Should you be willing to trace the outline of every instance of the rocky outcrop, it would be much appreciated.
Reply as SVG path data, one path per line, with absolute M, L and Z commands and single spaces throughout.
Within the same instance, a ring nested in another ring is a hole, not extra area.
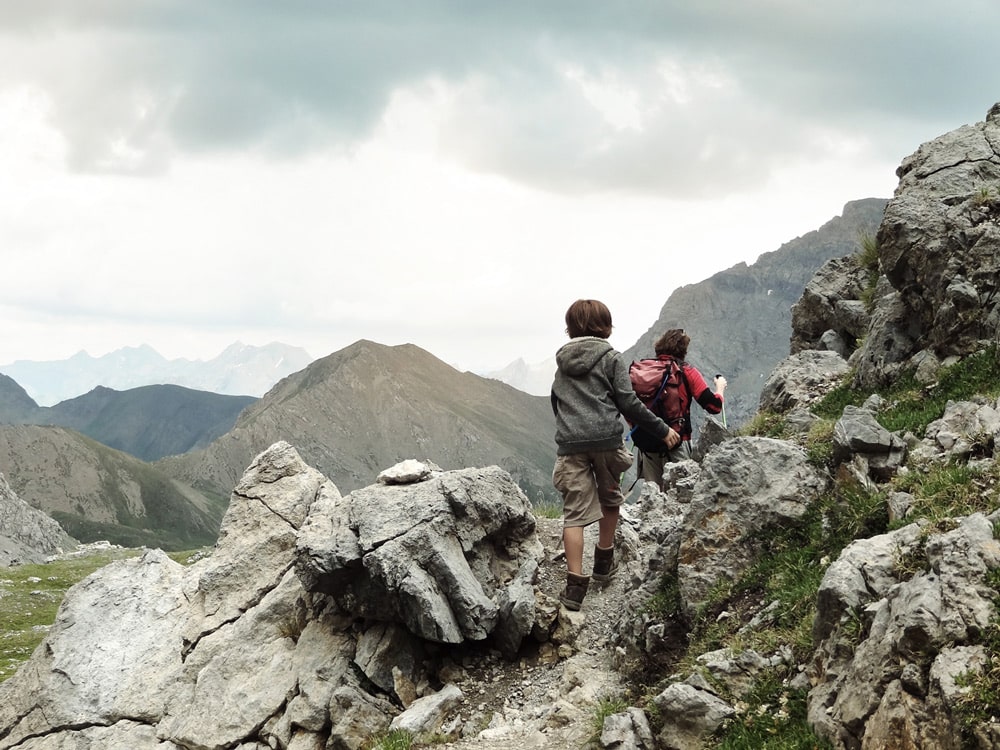
M 981 348 L 984 340 L 996 340 L 1000 331 L 1000 103 L 991 108 L 983 122 L 966 125 L 920 146 L 898 169 L 899 183 L 876 233 L 879 279 L 866 278 L 856 259 L 846 258 L 827 265 L 810 283 L 793 311 L 793 351 L 805 348 L 829 348 L 818 341 L 826 333 L 836 333 L 845 344 L 859 387 L 875 388 L 889 383 L 903 372 L 914 369 L 929 357 L 939 361 L 952 356 L 965 356 Z
M 801 524 L 806 510 L 829 485 L 829 477 L 808 462 L 801 448 L 789 442 L 766 438 L 736 437 L 711 448 L 700 465 L 693 460 L 667 465 L 664 493 L 647 484 L 642 490 L 636 517 L 626 516 L 638 535 L 639 560 L 630 566 L 632 588 L 616 626 L 616 644 L 625 659 L 656 660 L 661 653 L 670 650 L 683 635 L 669 632 L 646 605 L 660 594 L 664 579 L 676 582 L 679 610 L 692 620 L 719 586 L 736 581 L 757 562 L 769 554 L 766 540 L 774 533 Z M 662 688 L 653 699 L 663 719 L 655 748 L 702 748 L 713 731 L 736 712 L 726 697 L 744 695 L 752 686 L 754 676 L 776 665 L 794 666 L 789 650 L 781 648 L 770 654 L 724 650 L 697 656 L 709 680 L 699 670 Z M 746 628 L 766 628 L 766 614 Z
M 39 563 L 49 556 L 61 553 L 76 545 L 76 541 L 71 538 L 56 521 L 43 513 L 34 509 L 18 497 L 10 487 L 2 473 L 0 473 L 0 567 L 26 563 Z
M 803 350 L 787 358 L 779 363 L 768 378 L 761 392 L 759 405 L 761 411 L 781 413 L 789 411 L 796 407 L 805 407 L 817 401 L 841 382 L 849 370 L 848 363 L 835 351 Z
M 434 473 L 417 485 L 384 485 L 345 497 L 289 445 L 279 442 L 258 456 L 235 487 L 214 554 L 185 568 L 158 550 L 104 567 L 70 590 L 47 637 L 28 663 L 0 687 L 0 748 L 48 749 L 98 747 L 110 750 L 205 748 L 355 748 L 412 707 L 397 724 L 430 730 L 456 696 L 437 673 L 432 646 L 440 641 L 489 644 L 496 639 L 515 649 L 530 627 L 521 615 L 524 592 L 540 553 L 529 503 L 507 474 L 496 467 Z
M 934 748 L 997 747 L 988 725 L 975 730 L 985 732 L 980 743 L 966 744 L 961 717 L 969 679 L 988 667 L 982 636 L 994 627 L 996 594 L 990 579 L 1000 567 L 1000 543 L 993 536 L 1000 514 L 988 516 L 977 514 L 957 520 L 954 528 L 942 530 L 917 523 L 884 535 L 854 542 L 827 570 L 818 594 L 818 615 L 813 630 L 818 646 L 812 667 L 813 686 L 809 698 L 809 722 L 837 748 L 872 749 L 890 747 Z
M 870 315 L 862 298 L 868 282 L 868 271 L 862 267 L 856 254 L 828 260 L 808 282 L 801 297 L 791 308 L 792 335 L 791 340 L 792 355 L 804 350 L 833 350 L 846 359 L 866 334 L 869 326 Z
M 832 428 L 832 455 L 838 483 L 855 483 L 883 494 L 890 521 L 911 524 L 850 544 L 827 568 L 819 589 L 813 633 L 816 649 L 807 671 L 810 684 L 807 721 L 838 750 L 874 750 L 878 748 L 1000 747 L 1000 734 L 974 705 L 976 681 L 995 670 L 996 582 L 1000 551 L 994 528 L 1000 519 L 991 488 L 1000 423 L 997 399 L 981 397 L 947 404 L 944 414 L 919 435 L 891 433 L 876 420 L 881 398 L 873 396 L 861 407 L 847 406 Z M 839 378 L 852 371 L 854 387 L 873 391 L 911 372 L 919 383 L 932 388 L 942 367 L 980 351 L 1000 336 L 1000 108 L 999 104 L 977 125 L 965 126 L 921 146 L 898 168 L 899 185 L 877 233 L 878 270 L 863 269 L 857 256 L 829 262 L 813 279 L 793 311 L 793 350 L 799 358 L 848 358 Z M 895 475 L 955 463 L 986 470 L 981 480 L 983 513 L 933 521 L 920 519 L 919 499 L 888 484 Z M 823 388 L 806 386 L 801 397 L 786 393 L 799 378 L 789 366 L 776 371 L 761 397 L 761 407 L 800 417 Z

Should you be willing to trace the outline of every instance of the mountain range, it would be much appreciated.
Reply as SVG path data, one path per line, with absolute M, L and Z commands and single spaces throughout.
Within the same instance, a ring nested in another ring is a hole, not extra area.
M 146 385 L 169 384 L 221 394 L 260 397 L 280 379 L 305 367 L 314 359 L 303 349 L 276 342 L 261 346 L 250 346 L 237 341 L 211 360 L 166 359 L 150 346 L 126 347 L 99 357 L 92 357 L 84 350 L 65 360 L 45 361 L 19 360 L 0 367 L 0 372 L 14 379 L 38 405 L 50 406 L 88 392 L 99 385 L 120 391 Z
M 161 385 L 117 391 L 105 385 L 43 408 L 13 379 L 0 377 L 0 421 L 18 425 L 0 428 L 7 451 L 0 450 L 0 469 L 23 500 L 66 521 L 68 530 L 83 540 L 128 537 L 137 529 L 168 535 L 178 543 L 209 533 L 237 480 L 256 454 L 282 439 L 297 447 L 304 459 L 347 492 L 371 484 L 382 470 L 409 457 L 431 461 L 444 469 L 497 465 L 508 470 L 533 502 L 556 498 L 550 475 L 555 456 L 554 421 L 547 396 L 532 395 L 499 380 L 459 371 L 414 345 L 389 346 L 362 340 L 279 378 L 258 400 Z M 763 380 L 790 349 L 791 309 L 814 272 L 829 259 L 857 252 L 862 237 L 877 228 L 887 201 L 868 199 L 847 203 L 841 216 L 747 265 L 743 263 L 670 293 L 655 324 L 624 355 L 631 359 L 652 355 L 653 340 L 667 327 L 683 327 L 693 337 L 688 359 L 708 376 L 720 371 L 728 376 L 727 409 L 730 428 L 756 412 Z M 552 381 L 548 363 L 533 368 L 520 361 L 498 375 L 527 383 L 537 370 L 536 382 Z M 152 363 L 159 357 L 147 347 L 119 352 L 119 363 L 133 355 Z M 161 528 L 173 516 L 185 523 L 182 533 Z M 151 460 L 148 464 L 102 444 Z M 274 378 L 277 348 L 268 361 Z M 158 492 L 166 499 L 162 507 L 153 507 Z M 25 424 L 34 421 L 60 426 L 47 428 Z M 230 364 L 241 347 L 228 348 Z
M 149 461 L 203 447 L 232 428 L 239 413 L 258 399 L 248 396 L 231 396 L 190 389 L 175 385 L 149 385 L 120 392 L 100 385 L 84 395 L 63 401 L 51 407 L 41 407 L 10 377 L 0 374 L 0 424 L 26 424 L 59 426 L 75 430 L 106 445 L 123 451 L 143 460 Z

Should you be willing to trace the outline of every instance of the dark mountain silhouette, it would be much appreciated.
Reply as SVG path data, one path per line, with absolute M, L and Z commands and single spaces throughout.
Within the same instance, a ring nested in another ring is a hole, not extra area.
M 0 375 L 0 424 L 31 424 L 61 426 L 73 429 L 104 444 L 148 461 L 206 446 L 233 426 L 239 413 L 258 399 L 248 396 L 229 396 L 189 389 L 174 385 L 152 385 L 121 391 L 99 386 L 86 394 L 49 407 L 39 407 L 20 386 L 7 376 Z

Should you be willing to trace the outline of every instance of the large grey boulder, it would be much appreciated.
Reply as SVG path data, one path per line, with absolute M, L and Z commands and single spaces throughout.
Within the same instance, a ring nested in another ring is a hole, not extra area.
M 0 567 L 26 563 L 41 563 L 48 557 L 68 550 L 77 544 L 54 519 L 30 506 L 16 494 L 6 481 L 4 475 L 0 472 Z
M 357 549 L 379 550 L 395 543 L 424 565 L 413 577 L 429 590 L 451 593 L 415 624 L 422 633 L 456 632 L 485 640 L 504 620 L 511 601 L 522 597 L 523 573 L 536 564 L 533 528 L 524 518 L 528 503 L 510 479 L 497 468 L 443 474 L 434 480 L 437 493 L 417 493 L 433 512 L 423 515 L 419 536 L 406 536 L 418 507 L 392 495 L 361 493 L 360 499 L 343 498 L 331 482 L 305 463 L 290 445 L 278 442 L 255 459 L 234 490 L 214 553 L 186 568 L 157 550 L 106 566 L 69 590 L 46 640 L 12 678 L 0 685 L 0 750 L 82 750 L 94 747 L 135 750 L 307 748 L 359 748 L 368 736 L 386 729 L 400 710 L 399 684 L 420 685 L 425 698 L 436 694 L 423 672 L 436 666 L 419 663 L 421 638 L 396 621 L 409 610 L 392 599 L 415 589 L 403 578 L 373 574 L 372 580 L 399 582 L 398 588 L 383 587 L 380 603 L 372 585 L 360 602 L 335 586 L 326 593 L 303 586 L 316 578 L 296 567 L 306 529 L 315 534 L 322 523 L 354 518 Z M 378 654 L 389 648 L 411 657 L 410 675 L 391 670 L 391 685 Z M 462 570 L 449 550 L 465 550 L 468 562 Z M 340 513 L 357 501 L 354 515 Z M 406 492 L 405 487 L 385 488 L 388 493 Z M 506 585 L 516 582 L 517 594 L 508 593 Z
M 814 638 L 817 646 L 812 665 L 808 712 L 809 723 L 836 748 L 931 747 L 964 747 L 961 723 L 955 720 L 961 693 L 961 675 L 973 675 L 985 668 L 982 638 L 996 618 L 992 577 L 1000 566 L 1000 545 L 992 531 L 1000 517 L 977 514 L 961 519 L 952 530 L 940 531 L 913 525 L 874 538 L 854 541 L 826 571 L 818 595 Z
M 411 633 L 427 640 L 445 643 L 483 640 L 499 627 L 516 629 L 511 639 L 518 644 L 533 625 L 534 594 L 530 584 L 542 554 L 531 505 L 507 473 L 496 468 L 458 470 L 409 485 L 374 485 L 354 492 L 345 499 L 329 495 L 318 497 L 297 545 L 298 571 L 309 591 L 331 595 L 341 606 L 370 619 L 403 624 Z M 528 616 L 519 616 L 529 604 Z
M 684 519 L 682 535 L 677 553 L 677 577 L 683 609 L 693 614 L 708 598 L 715 585 L 721 581 L 734 581 L 767 551 L 763 541 L 769 529 L 780 529 L 799 522 L 808 507 L 828 485 L 828 478 L 809 462 L 801 448 L 789 442 L 767 438 L 741 437 L 727 441 L 712 451 L 705 459 Z
M 833 456 L 836 461 L 860 460 L 863 464 L 867 475 L 874 480 L 884 482 L 889 480 L 904 463 L 907 453 L 907 447 L 902 438 L 888 430 L 879 423 L 872 412 L 865 408 L 849 405 L 844 408 L 842 415 L 834 425 L 833 438 Z

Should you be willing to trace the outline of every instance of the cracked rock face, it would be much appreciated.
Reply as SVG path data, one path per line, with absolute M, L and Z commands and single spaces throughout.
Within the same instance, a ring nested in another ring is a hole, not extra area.
M 13 678 L 0 685 L 0 748 L 136 750 L 186 748 L 353 747 L 388 724 L 400 711 L 399 702 L 382 674 L 386 667 L 370 644 L 390 629 L 395 647 L 419 654 L 423 639 L 451 642 L 495 638 L 504 643 L 518 643 L 531 626 L 516 614 L 541 551 L 528 501 L 505 472 L 495 467 L 449 472 L 417 485 L 369 488 L 343 498 L 330 481 L 304 463 L 292 446 L 278 442 L 256 458 L 235 488 L 214 554 L 186 568 L 158 550 L 102 568 L 70 590 L 46 639 Z M 416 659 L 404 682 L 427 685 L 430 679 Z
M 1000 105 L 994 105 L 983 122 L 962 127 L 922 145 L 896 169 L 900 180 L 877 234 L 881 272 L 891 285 L 891 292 L 876 297 L 871 329 L 858 355 L 858 381 L 865 385 L 888 383 L 920 350 L 932 350 L 940 359 L 952 355 L 964 356 L 979 348 L 979 340 L 994 338 L 1000 326 Z

